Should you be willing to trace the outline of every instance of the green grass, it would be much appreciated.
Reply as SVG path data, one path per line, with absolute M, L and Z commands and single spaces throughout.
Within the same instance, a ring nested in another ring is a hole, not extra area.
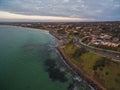
M 101 58 L 101 56 L 95 54 L 90 52 L 86 53 L 81 56 L 81 58 L 83 61 L 82 66 L 83 64 L 83 70 L 92 77 L 93 75 L 93 65 L 95 64 L 96 60 L 102 59 Z
M 72 55 L 75 55 L 77 49 L 81 49 L 79 48 L 74 45 L 70 43 L 68 44 L 66 44 L 63 50 L 64 50 L 65 53 L 71 61 L 71 62 L 75 64 L 88 75 L 92 78 L 99 82 L 100 83 L 108 89 L 106 90 L 119 90 L 120 88 L 120 63 L 111 61 L 111 60 L 104 58 L 101 56 L 90 52 L 86 52 L 79 56 L 75 57 Z M 96 64 L 98 65 L 96 70 L 93 69 Z M 103 62 L 103 66 L 102 64 Z
M 120 63 L 116 63 L 111 61 L 108 66 L 107 64 L 102 70 L 97 70 L 98 75 L 99 73 L 99 78 L 95 78 L 99 81 L 110 90 L 119 90 L 120 88 L 119 84 L 120 86 L 120 75 L 119 77 L 120 71 Z

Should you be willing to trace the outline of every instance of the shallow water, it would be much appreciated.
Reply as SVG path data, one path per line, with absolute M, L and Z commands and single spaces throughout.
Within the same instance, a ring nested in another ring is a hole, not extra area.
M 74 84 L 75 84 L 72 73 L 70 73 L 61 61 L 63 61 L 62 60 L 61 56 L 57 53 L 54 47 L 58 41 L 51 35 L 46 31 L 38 30 L 34 29 L 17 27 L 7 26 L 0 26 L 0 90 L 74 90 L 72 89 L 76 90 Z M 80 86 L 78 90 L 84 90 L 81 88 L 85 85 L 81 86 Z

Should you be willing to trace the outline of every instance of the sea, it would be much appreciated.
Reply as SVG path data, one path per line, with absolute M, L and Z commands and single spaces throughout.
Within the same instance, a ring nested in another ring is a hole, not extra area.
M 55 37 L 51 35 L 48 31 L 35 29 L 27 28 L 12 26 L 2 26 L 1 24 L 0 29 L 0 90 L 93 90 L 93 88 L 79 76 L 71 69 L 64 61 L 62 57 L 58 51 L 57 52 L 56 47 L 61 44 L 60 43 Z

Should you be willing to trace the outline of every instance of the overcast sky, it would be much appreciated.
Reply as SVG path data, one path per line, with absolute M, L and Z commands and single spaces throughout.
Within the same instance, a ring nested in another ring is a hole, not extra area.
M 0 21 L 15 21 L 19 20 L 23 21 L 27 20 L 36 21 L 97 21 L 118 20 L 116 21 L 120 20 L 120 0 L 0 0 Z

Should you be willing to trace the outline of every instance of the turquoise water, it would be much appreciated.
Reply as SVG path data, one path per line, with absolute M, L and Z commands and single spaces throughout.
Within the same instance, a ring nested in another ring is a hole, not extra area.
M 74 71 L 70 69 L 70 67 L 65 64 L 60 54 L 56 51 L 55 46 L 59 44 L 58 40 L 51 35 L 50 35 L 48 31 L 39 30 L 35 29 L 25 28 L 9 26 L 0 26 L 0 90 L 91 90 L 89 86 L 87 85 L 85 81 L 78 81 L 81 80 L 82 80 Z M 77 79 L 74 78 L 77 77 Z
M 67 74 L 60 71 L 60 64 L 55 62 L 60 59 L 60 57 L 55 51 L 52 47 L 58 41 L 46 31 L 42 31 L 33 29 L 16 27 L 6 26 L 0 26 L 0 90 L 68 90 L 68 87 L 71 81 L 71 77 L 67 78 Z M 53 70 L 52 73 L 49 72 L 51 71 L 50 68 L 52 68 L 44 62 L 50 61 L 56 64 L 53 65 L 55 69 L 51 69 Z M 51 75 L 55 73 L 61 74 L 64 77 L 62 77 Z M 57 73 L 56 72 L 55 70 L 57 70 Z

